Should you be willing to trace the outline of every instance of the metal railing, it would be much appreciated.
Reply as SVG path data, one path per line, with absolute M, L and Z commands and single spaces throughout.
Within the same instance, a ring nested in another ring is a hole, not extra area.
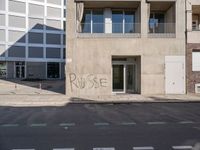
M 116 34 L 114 33 L 119 34 L 129 34 L 140 33 L 140 28 L 141 30 L 140 23 L 82 23 L 81 26 L 81 30 L 76 32 L 81 33 L 111 33 Z
M 149 23 L 149 33 L 175 33 L 176 24 L 174 23 Z

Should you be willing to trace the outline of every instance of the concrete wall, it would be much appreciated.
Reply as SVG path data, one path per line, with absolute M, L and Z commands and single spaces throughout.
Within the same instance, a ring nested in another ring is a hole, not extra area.
M 77 36 L 75 26 L 76 28 L 76 19 L 75 10 L 76 6 L 74 1 L 68 1 L 67 6 L 68 21 L 67 24 L 67 49 L 66 84 L 66 91 L 67 95 L 75 96 L 88 95 L 111 95 L 112 91 L 112 79 L 111 75 L 112 67 L 112 56 L 141 56 L 141 94 L 164 94 L 165 90 L 165 82 L 164 65 L 165 56 L 174 56 L 172 55 L 185 56 L 185 33 L 184 35 L 185 27 L 185 17 L 182 16 L 185 12 L 185 2 L 182 0 L 177 0 L 176 5 L 176 38 L 148 38 L 148 5 L 145 0 L 141 0 L 141 38 L 126 37 L 124 34 L 119 37 L 112 37 L 112 35 L 100 37 L 95 37 L 95 35 L 88 37 L 82 38 Z
M 165 26 L 165 31 L 168 33 L 174 33 L 175 31 L 174 22 L 175 24 L 176 20 L 174 13 L 175 15 L 175 8 L 176 10 L 175 6 L 177 5 L 172 5 L 167 11 L 165 15 L 165 21 L 167 24 L 166 28 Z

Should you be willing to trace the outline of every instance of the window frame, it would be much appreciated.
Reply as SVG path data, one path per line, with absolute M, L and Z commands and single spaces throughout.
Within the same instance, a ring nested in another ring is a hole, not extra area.
M 102 25 L 103 23 L 103 32 L 102 33 L 105 33 L 105 20 L 104 9 L 99 9 L 101 8 L 93 9 L 87 8 L 83 10 L 86 11 L 90 11 L 90 24 L 89 22 L 90 26 L 90 32 L 83 32 L 82 30 L 82 33 L 89 33 L 93 34 L 94 33 L 98 33 L 98 32 L 94 32 L 93 29 L 93 11 L 97 11 L 100 10 L 102 11 L 103 20 Z M 84 22 L 81 22 L 81 24 L 84 24 Z M 82 29 L 83 31 L 83 28 Z M 102 32 L 99 32 L 100 33 Z
M 194 59 L 194 54 L 197 53 L 198 53 L 198 57 L 200 58 L 200 49 L 196 50 L 195 48 L 193 51 L 192 49 L 192 71 L 195 72 L 200 72 L 200 63 L 199 61 L 199 65 L 194 64 L 195 60 Z M 199 60 L 200 60 L 200 59 L 199 58 Z
M 112 15 L 111 13 L 112 27 L 112 34 L 131 34 L 133 33 L 126 32 L 125 31 L 125 24 L 126 26 L 125 17 L 125 12 L 130 11 L 128 12 L 133 12 L 134 16 L 133 20 L 134 30 L 135 31 L 135 26 L 136 22 L 135 17 L 135 10 L 129 9 L 111 9 Z M 122 32 L 114 33 L 113 30 L 113 11 L 122 11 L 123 20 L 122 23 Z M 134 32 L 132 32 L 134 33 L 136 32 Z

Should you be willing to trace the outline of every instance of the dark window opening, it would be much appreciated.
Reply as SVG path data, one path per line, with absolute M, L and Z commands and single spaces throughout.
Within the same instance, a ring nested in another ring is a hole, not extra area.
M 60 78 L 60 67 L 59 63 L 55 63 L 51 62 L 53 63 L 47 63 L 47 77 L 49 78 L 53 78 L 51 79 L 56 78 Z

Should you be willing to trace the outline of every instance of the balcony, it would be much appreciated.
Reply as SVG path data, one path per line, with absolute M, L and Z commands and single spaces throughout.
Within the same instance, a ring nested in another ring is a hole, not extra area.
M 78 35 L 84 37 L 90 36 L 101 37 L 103 36 L 110 37 L 124 36 L 129 37 L 140 37 L 140 23 L 82 23 L 81 26 L 81 31 L 77 31 L 77 33 L 81 33 Z
M 77 22 L 77 28 L 76 32 L 79 38 L 80 37 L 140 37 L 141 30 L 140 25 L 141 20 L 140 13 L 140 2 L 135 1 L 119 2 L 108 1 L 104 2 L 98 1 L 87 1 L 81 4 L 77 2 L 77 13 L 78 17 Z
M 149 37 L 152 38 L 175 38 L 175 23 L 149 23 Z
M 175 2 L 168 2 L 164 1 L 166 2 L 150 2 L 149 27 L 149 32 L 148 37 L 153 38 L 175 38 L 176 36 L 176 25 L 175 20 L 176 16 L 175 9 Z
M 188 25 L 187 28 L 187 42 L 190 43 L 200 43 L 200 37 L 199 39 L 200 35 L 200 5 L 193 5 L 192 8 L 192 13 L 190 14 L 191 16 L 189 17 L 187 25 Z
M 195 31 L 200 31 L 200 6 L 198 5 L 194 5 L 196 6 L 192 6 L 192 30 Z

